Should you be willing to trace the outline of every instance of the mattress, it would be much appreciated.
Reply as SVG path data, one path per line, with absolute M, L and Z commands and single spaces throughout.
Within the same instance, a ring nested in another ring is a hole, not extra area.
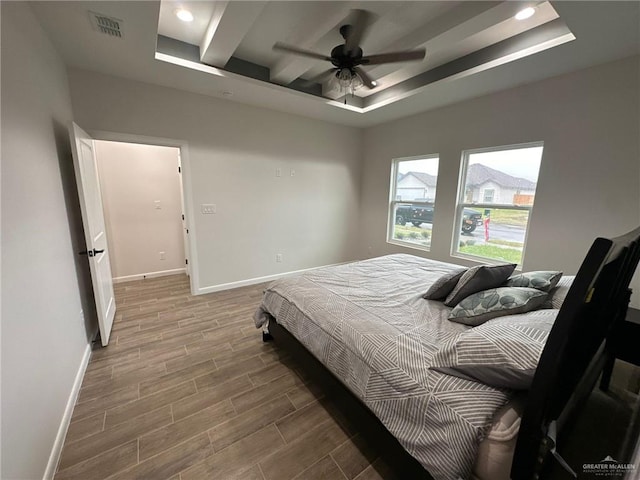
M 526 394 L 516 395 L 504 406 L 497 411 L 492 421 L 491 428 L 483 440 L 479 444 L 471 478 L 475 480 L 509 480 L 513 457 L 517 440 Z
M 492 422 L 497 412 L 512 398 L 512 392 L 444 374 L 429 369 L 430 362 L 442 343 L 470 327 L 448 321 L 450 308 L 437 301 L 426 300 L 421 297 L 436 279 L 460 266 L 399 254 L 337 266 L 317 269 L 299 276 L 278 280 L 266 288 L 262 303 L 255 315 L 256 326 L 260 327 L 272 316 L 295 337 L 360 399 L 364 402 L 411 455 L 437 480 L 465 478 L 472 477 L 480 443 L 492 429 Z

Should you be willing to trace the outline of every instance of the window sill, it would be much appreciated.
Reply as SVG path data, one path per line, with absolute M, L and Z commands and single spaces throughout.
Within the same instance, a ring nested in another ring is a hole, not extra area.
M 458 258 L 466 260 L 475 262 L 479 264 L 486 264 L 495 265 L 507 263 L 513 263 L 506 260 L 495 259 L 484 257 L 476 256 L 468 254 L 464 254 L 459 252 L 452 252 L 451 255 L 452 258 Z M 515 271 L 522 272 L 522 266 L 520 263 L 516 265 Z
M 420 245 L 415 243 L 402 241 L 400 240 L 394 240 L 396 239 L 390 240 L 388 238 L 387 243 L 389 244 L 418 250 L 423 251 L 430 252 L 430 247 L 424 245 Z

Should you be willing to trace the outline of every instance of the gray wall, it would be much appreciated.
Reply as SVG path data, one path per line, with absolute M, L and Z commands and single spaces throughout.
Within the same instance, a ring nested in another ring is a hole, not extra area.
M 72 69 L 69 74 L 74 116 L 81 127 L 90 131 L 105 131 L 182 140 L 188 144 L 188 164 L 183 155 L 187 199 L 193 207 L 194 224 L 190 227 L 196 241 L 196 278 L 201 290 L 226 284 L 355 259 L 357 255 L 357 215 L 360 183 L 361 131 L 229 101 L 79 70 Z M 202 215 L 200 204 L 217 204 L 217 215 Z M 283 263 L 275 263 L 277 252 L 283 255 Z M 281 177 L 276 177 L 276 169 L 281 169 Z
M 76 70 L 70 72 L 74 117 L 85 129 L 181 139 L 189 144 L 192 204 L 217 203 L 218 216 L 194 215 L 202 288 L 367 256 L 370 248 L 375 255 L 407 250 L 385 244 L 391 158 L 439 152 L 441 160 L 436 223 L 430 257 L 451 262 L 449 253 L 461 149 L 544 140 L 545 150 L 524 269 L 557 268 L 574 273 L 594 237 L 624 232 L 640 223 L 640 155 L 638 141 L 638 61 L 636 57 L 496 94 L 361 131 L 184 92 Z M 75 380 L 95 327 L 86 260 L 74 254 L 84 243 L 66 129 L 73 113 L 64 65 L 25 4 L 2 2 L 2 47 L 2 85 L 2 404 L 2 478 L 42 478 L 51 454 Z M 275 252 L 284 254 L 284 263 L 275 264 Z M 276 167 L 282 170 L 282 177 L 275 178 Z
M 361 257 L 398 252 L 409 252 L 444 261 L 467 264 L 473 263 L 450 256 L 461 150 L 544 140 L 544 151 L 524 261 L 523 270 L 555 268 L 574 274 L 595 237 L 621 234 L 640 225 L 639 58 L 633 57 L 450 106 L 371 128 L 366 130 L 362 180 L 360 237 Z M 391 159 L 406 156 L 440 153 L 440 165 L 431 253 L 386 244 Z M 640 296 L 636 292 L 633 303 L 640 307 Z M 636 291 L 640 291 L 640 282 L 635 281 Z
M 2 332 L 1 351 L 2 377 L 1 478 L 6 479 L 34 479 L 43 477 L 76 378 L 89 345 L 88 339 L 93 329 L 85 324 L 81 310 L 87 318 L 91 317 L 87 259 L 75 256 L 83 242 L 67 129 L 72 113 L 65 67 L 33 16 L 27 3 L 1 2 L 2 55 L 1 62 L 2 183 L 1 204 L 2 308 Z

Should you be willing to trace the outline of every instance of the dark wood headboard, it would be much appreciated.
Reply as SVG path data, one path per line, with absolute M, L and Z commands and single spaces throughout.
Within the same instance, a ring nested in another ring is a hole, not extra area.
M 539 478 L 552 457 L 561 462 L 560 453 L 556 449 L 564 425 L 569 424 L 584 403 L 604 366 L 607 339 L 618 323 L 624 320 L 630 297 L 629 285 L 640 259 L 640 227 L 624 235 L 611 239 L 597 238 L 585 258 L 565 299 L 550 333 L 535 374 L 523 414 L 511 471 L 511 480 L 526 480 Z

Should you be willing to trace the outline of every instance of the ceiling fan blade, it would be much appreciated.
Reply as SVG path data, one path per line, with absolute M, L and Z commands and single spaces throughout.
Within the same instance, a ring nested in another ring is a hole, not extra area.
M 345 39 L 345 53 L 346 53 L 356 50 L 359 46 L 368 28 L 375 18 L 373 13 L 365 10 L 357 9 L 352 10 L 353 15 L 347 37 Z
M 377 84 L 364 70 L 359 67 L 355 67 L 354 70 L 360 77 L 367 88 L 371 89 L 376 88 Z
M 310 58 L 321 60 L 331 61 L 330 57 L 308 50 L 289 45 L 279 42 L 277 42 L 273 47 L 274 50 L 281 51 L 294 54 L 305 57 Z
M 425 49 L 420 49 L 418 50 L 386 53 L 382 54 L 370 55 L 363 57 L 359 63 L 363 65 L 373 65 L 409 61 L 415 61 L 424 59 L 426 51 Z
M 318 83 L 322 84 L 326 81 L 331 77 L 335 75 L 337 68 L 331 68 L 307 80 L 303 79 L 305 86 L 311 86 Z

